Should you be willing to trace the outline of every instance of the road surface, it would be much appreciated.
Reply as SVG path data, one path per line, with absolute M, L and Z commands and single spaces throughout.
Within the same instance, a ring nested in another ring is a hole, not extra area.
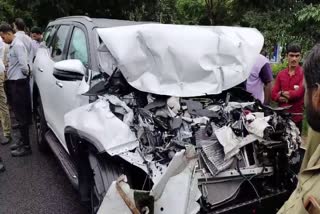
M 52 153 L 46 154 L 46 155 L 39 152 L 34 141 L 33 141 L 32 146 L 33 153 L 31 156 L 16 158 L 11 157 L 9 145 L 4 146 L 0 145 L 0 155 L 4 161 L 6 167 L 6 171 L 0 174 L 0 214 L 83 214 L 87 213 L 87 211 L 81 204 L 76 191 L 72 187 L 62 169 Z M 17 139 L 17 134 L 14 132 L 14 138 Z M 2 135 L 2 131 L 0 129 L 0 135 Z

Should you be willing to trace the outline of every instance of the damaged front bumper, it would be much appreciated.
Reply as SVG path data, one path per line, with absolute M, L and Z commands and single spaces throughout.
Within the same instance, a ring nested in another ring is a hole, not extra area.
M 200 199 L 201 194 L 198 188 L 198 180 L 195 173 L 195 168 L 197 161 L 196 153 L 193 147 L 191 147 L 186 150 L 183 150 L 177 153 L 170 163 L 167 169 L 159 181 L 159 182 L 154 185 L 151 191 L 146 191 L 132 190 L 129 185 L 124 181 L 126 180 L 120 177 L 119 181 L 114 181 L 107 193 L 102 203 L 98 213 L 159 213 L 172 213 L 183 214 L 187 213 L 194 214 L 200 210 L 200 205 L 196 202 Z
M 102 96 L 95 102 L 72 111 L 65 116 L 65 124 L 82 132 L 88 133 L 98 141 L 109 155 L 121 157 L 125 161 L 142 169 L 154 183 L 151 191 L 144 191 L 131 189 L 130 185 L 121 177 L 111 185 L 97 213 L 193 213 L 204 212 L 223 213 L 223 210 L 238 209 L 245 205 L 250 205 L 264 201 L 286 194 L 293 185 L 294 176 L 290 171 L 290 166 L 298 164 L 297 151 L 301 142 L 299 131 L 288 115 L 284 111 L 270 108 L 262 105 L 248 96 L 243 95 L 239 96 L 237 90 L 230 90 L 219 95 L 208 96 L 195 98 L 183 98 L 159 96 L 145 93 L 143 98 L 146 102 L 136 102 L 138 98 L 134 92 L 128 95 L 108 95 Z

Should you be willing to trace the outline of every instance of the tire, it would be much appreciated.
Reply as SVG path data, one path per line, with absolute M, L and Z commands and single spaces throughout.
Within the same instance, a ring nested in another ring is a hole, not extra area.
M 48 130 L 48 129 L 45 118 L 42 104 L 41 100 L 39 96 L 37 96 L 35 105 L 33 113 L 33 120 L 35 128 L 35 134 L 36 140 L 38 147 L 39 151 L 42 152 L 46 153 L 50 150 L 49 147 L 49 146 L 45 138 L 45 134 Z
M 90 204 L 91 202 L 91 213 L 93 214 L 97 213 L 106 193 L 111 185 L 113 181 L 117 180 L 122 174 L 125 174 L 129 177 L 128 172 L 124 173 L 124 167 L 120 167 L 122 165 L 114 161 L 109 158 L 103 158 L 106 156 L 100 156 L 89 153 L 89 159 L 90 165 L 92 169 L 93 175 L 93 179 L 91 183 Z

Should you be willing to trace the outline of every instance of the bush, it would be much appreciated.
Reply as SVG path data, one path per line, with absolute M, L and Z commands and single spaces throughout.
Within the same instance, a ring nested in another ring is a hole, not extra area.
M 280 71 L 286 68 L 288 63 L 287 62 L 286 60 L 281 63 L 275 63 L 271 65 L 274 78 L 275 77 L 276 77 Z

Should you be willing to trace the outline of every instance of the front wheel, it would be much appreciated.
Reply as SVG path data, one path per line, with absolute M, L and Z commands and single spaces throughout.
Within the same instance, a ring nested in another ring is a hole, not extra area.
M 126 174 L 129 177 L 127 169 L 125 173 L 124 166 L 116 161 L 102 155 L 94 154 L 89 152 L 89 160 L 90 164 L 93 174 L 93 178 L 91 184 L 91 192 L 90 196 L 91 208 L 91 213 L 93 214 L 97 213 L 102 202 L 107 192 L 113 181 L 116 181 L 122 174 Z
M 45 134 L 48 130 L 48 129 L 45 118 L 41 100 L 39 96 L 38 96 L 36 101 L 35 106 L 33 113 L 33 119 L 35 127 L 36 132 L 35 134 L 38 147 L 39 151 L 43 152 L 47 152 L 49 151 L 49 147 L 47 142 L 45 138 Z

